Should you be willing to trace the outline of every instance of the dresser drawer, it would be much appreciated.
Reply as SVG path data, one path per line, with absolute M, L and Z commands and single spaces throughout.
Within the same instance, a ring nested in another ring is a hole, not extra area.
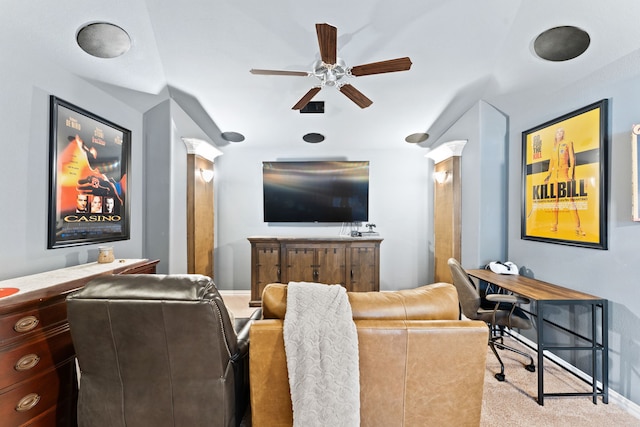
M 46 411 L 35 418 L 31 419 L 26 423 L 19 427 L 77 427 L 77 415 L 75 410 L 75 406 L 77 397 L 73 396 L 66 401 L 62 402 L 58 402 L 57 406 L 50 408 Z
M 52 326 L 66 322 L 66 300 L 62 298 L 55 303 L 40 307 L 36 306 L 24 310 L 19 312 L 0 316 L 0 345 L 9 340 L 27 336 Z
M 33 336 L 28 343 L 14 347 L 4 349 L 0 354 L 0 390 L 13 384 L 19 383 L 53 368 L 61 363 L 74 358 L 74 349 L 68 327 L 60 327 L 58 332 L 45 335 Z
M 0 396 L 0 418 L 4 426 L 19 426 L 24 424 L 53 407 L 57 406 L 59 401 L 68 401 L 69 396 L 60 396 L 60 390 L 64 390 L 65 394 L 70 390 L 74 390 L 75 372 L 75 361 L 70 361 L 57 369 L 49 371 L 40 376 L 36 376 L 12 389 L 4 391 Z

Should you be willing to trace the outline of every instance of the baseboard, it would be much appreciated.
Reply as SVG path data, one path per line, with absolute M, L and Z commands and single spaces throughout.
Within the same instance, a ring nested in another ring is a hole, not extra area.
M 613 390 L 609 386 L 608 393 L 610 403 L 614 403 L 636 418 L 640 419 L 640 405 L 636 404 Z M 571 364 L 550 352 L 545 353 L 545 357 L 582 379 L 590 383 L 592 381 L 592 377 Z M 526 345 L 537 351 L 537 344 L 529 339 L 521 335 L 514 331 L 509 331 L 512 336 Z M 597 385 L 602 388 L 602 383 L 598 380 Z

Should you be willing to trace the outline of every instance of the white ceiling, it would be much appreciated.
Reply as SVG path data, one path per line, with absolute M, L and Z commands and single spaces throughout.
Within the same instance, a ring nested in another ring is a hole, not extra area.
M 615 60 L 636 51 L 640 44 L 640 2 L 636 0 L 597 1 L 593 0 L 327 0 L 316 2 L 293 0 L 114 0 L 97 2 L 83 0 L 37 1 L 2 0 L 0 39 L 3 66 L 10 64 L 11 58 L 43 58 L 99 86 L 143 112 L 170 96 L 198 121 L 216 144 L 223 145 L 219 131 L 236 131 L 247 136 L 243 144 L 265 147 L 303 146 L 302 135 L 313 131 L 327 136 L 324 145 L 364 147 L 405 147 L 404 137 L 415 132 L 429 132 L 432 136 L 424 145 L 428 145 L 480 98 L 497 106 L 510 96 L 543 86 L 550 92 L 591 74 Z M 325 101 L 325 115 L 302 114 L 290 108 L 317 82 L 313 77 L 263 76 L 249 74 L 251 68 L 308 71 L 319 56 L 315 24 L 327 22 L 338 28 L 338 55 L 350 66 L 407 56 L 414 62 L 410 71 L 352 78 L 351 83 L 373 101 L 372 107 L 361 109 L 334 88 L 325 88 L 313 99 Z M 591 34 L 591 45 L 584 55 L 567 62 L 547 62 L 536 57 L 531 46 L 536 36 L 546 29 L 574 24 Z M 116 59 L 102 59 L 89 56 L 76 45 L 75 34 L 85 24 L 98 21 L 111 22 L 125 29 L 132 38 L 132 49 Z

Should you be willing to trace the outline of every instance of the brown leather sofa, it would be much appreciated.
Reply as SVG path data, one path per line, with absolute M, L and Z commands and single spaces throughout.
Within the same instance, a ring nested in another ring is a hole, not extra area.
M 201 275 L 172 275 L 140 274 L 105 276 L 95 279 L 67 299 L 68 319 L 81 373 L 77 410 L 79 426 L 120 426 L 124 427 L 203 426 L 235 427 L 240 424 L 248 402 L 248 337 L 251 317 L 238 332 L 212 279 Z
M 459 320 L 459 309 L 457 292 L 453 284 L 437 283 L 409 290 L 389 292 L 349 292 L 348 295 L 358 336 L 360 380 L 360 410 L 361 426 L 402 427 L 427 426 L 478 426 L 480 422 L 488 333 L 486 323 L 479 321 Z M 250 331 L 250 389 L 253 427 L 281 427 L 293 425 L 292 405 L 288 380 L 283 334 L 283 320 L 285 315 L 287 284 L 269 284 L 264 290 L 262 297 L 263 319 L 253 322 Z

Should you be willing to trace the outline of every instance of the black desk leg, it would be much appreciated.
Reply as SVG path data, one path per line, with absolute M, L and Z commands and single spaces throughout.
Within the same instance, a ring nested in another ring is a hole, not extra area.
M 543 309 L 544 305 L 542 301 L 536 302 L 537 320 L 538 325 L 537 332 L 537 354 L 538 364 L 537 368 L 538 394 L 538 404 L 543 407 L 544 403 L 544 385 L 543 378 L 544 368 L 543 364 L 544 356 L 544 336 L 543 332 L 544 328 L 544 311 Z
M 603 348 L 602 355 L 602 363 L 603 369 L 602 376 L 603 398 L 603 403 L 608 404 L 608 347 L 608 301 L 603 299 L 602 304 L 602 311 L 601 309 L 602 317 L 601 325 L 602 327 L 602 342 Z
M 592 329 L 591 333 L 592 341 L 591 345 L 592 351 L 591 350 L 592 368 L 592 402 L 597 405 L 598 389 L 597 383 L 598 373 L 598 345 L 597 322 L 597 303 L 591 303 L 591 321 Z

